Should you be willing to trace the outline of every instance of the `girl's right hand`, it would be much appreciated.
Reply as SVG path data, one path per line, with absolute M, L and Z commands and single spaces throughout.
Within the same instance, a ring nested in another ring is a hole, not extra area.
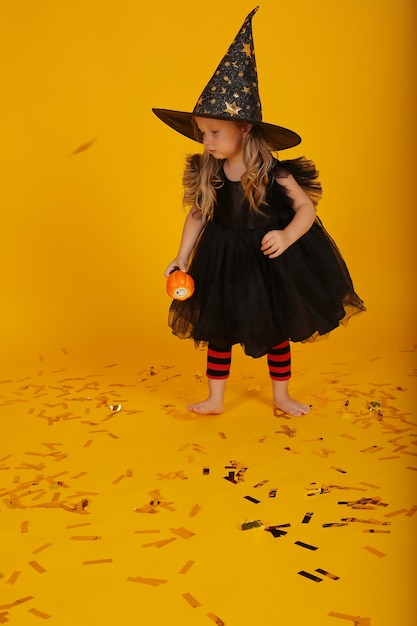
M 177 257 L 169 264 L 164 273 L 165 277 L 168 277 L 174 270 L 179 269 L 184 272 L 188 271 L 187 270 L 187 264 L 184 260 L 184 259 Z

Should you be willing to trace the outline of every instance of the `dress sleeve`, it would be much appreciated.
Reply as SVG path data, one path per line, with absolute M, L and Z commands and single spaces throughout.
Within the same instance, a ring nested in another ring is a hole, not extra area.
M 295 159 L 281 161 L 277 161 L 275 168 L 275 171 L 278 177 L 282 175 L 282 171 L 286 171 L 293 175 L 296 181 L 302 188 L 316 207 L 322 196 L 322 186 L 318 179 L 319 172 L 317 170 L 313 161 L 309 160 L 304 157 L 300 157 Z

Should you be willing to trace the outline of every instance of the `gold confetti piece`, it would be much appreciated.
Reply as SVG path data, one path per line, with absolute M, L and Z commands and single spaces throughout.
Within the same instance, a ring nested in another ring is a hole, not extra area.
M 219 435 L 222 439 L 226 439 L 227 438 L 225 433 L 224 432 L 220 432 L 218 433 Z
M 126 472 L 126 477 L 129 478 L 133 477 L 133 470 L 131 469 L 127 469 Z
M 164 547 L 169 544 L 176 540 L 175 536 L 174 538 L 171 538 L 159 541 L 142 544 L 142 547 L 146 548 L 151 547 L 160 548 Z
M 136 530 L 135 529 L 134 534 L 147 534 L 160 533 L 160 530 L 158 529 L 154 529 L 150 530 Z
M 8 604 L 0 605 L 0 610 L 7 610 L 13 608 L 33 599 L 35 597 L 31 596 L 25 596 L 27 597 L 20 598 L 17 600 L 13 602 Z
M 195 563 L 195 561 L 191 561 L 191 560 L 184 564 L 184 565 L 179 571 L 180 574 L 186 574 Z
M 391 531 L 390 530 L 374 529 L 364 529 L 363 531 L 364 533 L 377 534 L 390 534 Z
M 381 461 L 394 460 L 402 457 L 398 456 L 389 456 L 387 457 L 378 457 L 377 460 Z
M 15 584 L 21 573 L 21 571 L 14 571 L 6 582 L 7 583 L 13 585 Z M 5 607 L 0 607 L 0 608 L 4 608 Z
M 81 153 L 86 151 L 96 142 L 97 138 L 97 137 L 92 139 L 87 142 L 80 145 L 71 153 L 70 152 L 70 156 L 73 156 Z M 111 366 L 106 366 L 109 367 L 113 367 Z
M 206 614 L 208 618 L 212 620 L 217 626 L 226 626 L 225 622 L 220 618 L 213 613 L 211 612 Z
M 119 439 L 119 436 L 113 433 L 109 432 L 108 431 L 107 436 L 113 439 Z
M 94 440 L 89 439 L 91 440 L 87 440 L 83 447 L 85 448 L 90 447 Z
M 21 523 L 21 528 L 20 532 L 23 533 L 28 533 L 29 531 L 29 521 L 25 521 Z
M 376 556 L 381 557 L 385 557 L 386 555 L 386 554 L 376 549 L 371 546 L 364 546 L 364 549 L 368 551 Z
M 179 528 L 171 528 L 169 529 L 172 533 L 177 535 L 184 539 L 188 539 L 196 535 L 195 534 L 195 533 L 186 529 L 186 528 L 181 527 Z
M 193 608 L 197 608 L 203 605 L 194 597 L 189 593 L 186 593 L 182 594 L 182 596 Z
M 32 551 L 32 554 L 37 554 L 48 548 L 52 546 L 52 544 L 50 543 L 46 543 L 44 544 L 38 548 Z
M 107 558 L 109 559 L 103 559 L 89 560 L 83 561 L 83 565 L 87 565 L 104 564 L 108 564 L 113 562 L 113 559 L 111 558 Z
M 343 433 L 339 436 L 349 439 L 354 440 L 356 440 L 357 438 L 349 434 Z
M 41 565 L 36 561 L 31 561 L 27 563 L 40 574 L 41 574 L 46 572 L 47 570 Z
M 40 618 L 44 619 L 48 619 L 52 616 L 50 615 L 45 613 L 35 608 L 32 608 L 28 610 L 28 612 Z
M 152 586 L 158 586 L 162 584 L 166 584 L 168 581 L 167 579 L 163 579 L 149 578 L 143 577 L 137 576 L 139 577 L 129 577 L 128 576 L 127 581 L 151 585 Z

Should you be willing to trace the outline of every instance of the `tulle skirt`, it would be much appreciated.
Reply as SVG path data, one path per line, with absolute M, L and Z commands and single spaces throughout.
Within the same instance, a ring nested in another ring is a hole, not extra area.
M 275 227 L 270 225 L 255 230 L 231 229 L 212 221 L 206 225 L 195 248 L 189 271 L 195 282 L 195 292 L 189 300 L 172 302 L 169 313 L 169 326 L 177 337 L 193 339 L 196 345 L 210 343 L 222 350 L 228 350 L 233 344 L 241 344 L 246 354 L 256 358 L 267 354 L 272 347 L 287 339 L 296 342 L 314 341 L 346 322 L 354 314 L 365 310 L 365 305 L 355 292 L 348 269 L 336 245 L 317 217 L 311 229 L 277 258 L 271 259 L 261 252 L 261 240 L 266 233 Z

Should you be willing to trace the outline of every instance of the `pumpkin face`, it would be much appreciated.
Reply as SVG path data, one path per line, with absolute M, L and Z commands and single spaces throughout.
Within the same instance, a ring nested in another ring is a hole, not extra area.
M 167 280 L 167 285 L 166 287 L 168 295 L 172 298 L 178 300 L 185 300 L 191 297 L 194 292 L 194 282 L 192 277 L 188 274 L 179 270 L 174 270 L 169 276 Z

